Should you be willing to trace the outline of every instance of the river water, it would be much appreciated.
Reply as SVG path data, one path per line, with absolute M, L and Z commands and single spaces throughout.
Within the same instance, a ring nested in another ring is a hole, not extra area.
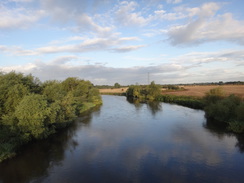
M 116 182 L 133 182 L 137 183 L 142 182 L 159 183 L 166 182 L 177 182 L 181 183 L 186 182 L 229 182 L 243 182 L 244 160 L 244 137 L 224 133 L 219 129 L 215 128 L 206 121 L 203 111 L 190 109 L 185 107 L 163 103 L 134 104 L 127 101 L 125 97 L 113 96 L 103 96 L 103 105 L 93 111 L 85 113 L 83 117 L 78 118 L 68 129 L 64 129 L 47 139 L 29 144 L 22 148 L 20 153 L 14 158 L 6 161 L 0 164 L 0 183 L 50 183 L 90 183 L 97 182 L 101 183 Z

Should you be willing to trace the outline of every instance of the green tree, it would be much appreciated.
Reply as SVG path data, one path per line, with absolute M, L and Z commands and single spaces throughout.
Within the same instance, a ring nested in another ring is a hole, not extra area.
M 15 115 L 18 121 L 18 126 L 25 136 L 28 136 L 36 138 L 42 138 L 47 136 L 48 134 L 48 123 L 46 120 L 48 116 L 50 113 L 50 109 L 48 106 L 47 100 L 41 95 L 37 94 L 30 94 L 32 95 L 25 96 L 23 99 L 16 108 Z
M 67 93 L 68 92 L 64 91 L 62 84 L 60 82 L 53 80 L 55 81 L 48 81 L 44 83 L 42 87 L 43 87 L 43 90 L 42 94 L 46 97 L 49 102 L 53 102 L 57 100 L 61 100 Z
M 153 80 L 150 85 L 149 84 L 147 91 L 148 89 L 147 94 L 147 99 L 152 100 L 153 100 L 161 94 L 161 88 L 158 84 L 157 86 Z
M 122 86 L 118 83 L 115 83 L 114 86 L 114 88 L 120 88 Z
M 6 114 L 8 113 L 12 113 L 14 112 L 16 107 L 23 98 L 25 96 L 29 94 L 29 91 L 27 87 L 22 84 L 17 84 L 9 88 L 8 92 L 6 94 L 6 99 L 4 107 L 5 108 L 5 112 Z
M 78 78 L 72 77 L 70 77 L 68 78 L 62 82 L 62 84 L 64 91 L 68 92 L 71 91 L 75 90 L 75 88 L 79 85 L 79 81 L 80 82 Z

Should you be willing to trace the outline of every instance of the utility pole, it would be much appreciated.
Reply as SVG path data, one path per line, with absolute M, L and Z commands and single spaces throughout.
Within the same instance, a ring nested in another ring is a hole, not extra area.
M 148 86 L 150 83 L 150 73 L 148 71 Z

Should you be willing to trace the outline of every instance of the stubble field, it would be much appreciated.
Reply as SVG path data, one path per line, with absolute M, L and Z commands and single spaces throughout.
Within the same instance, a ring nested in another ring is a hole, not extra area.
M 222 88 L 226 95 L 227 96 L 231 94 L 234 94 L 243 98 L 244 98 L 244 85 L 223 85 L 219 86 L 213 85 L 191 85 L 187 86 L 184 86 L 184 90 L 174 91 L 172 91 L 162 90 L 162 94 L 168 94 L 180 96 L 191 96 L 202 97 L 211 89 L 219 87 Z M 101 94 L 106 93 L 121 93 L 126 92 L 126 91 L 128 87 L 123 87 L 125 88 L 113 89 L 101 89 L 99 90 Z

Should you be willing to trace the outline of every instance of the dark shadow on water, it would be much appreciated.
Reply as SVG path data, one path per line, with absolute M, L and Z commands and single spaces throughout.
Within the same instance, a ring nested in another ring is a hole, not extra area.
M 75 149 L 79 145 L 77 141 L 72 138 L 75 134 L 78 128 L 85 126 L 89 127 L 91 121 L 92 113 L 101 110 L 97 108 L 92 111 L 86 112 L 83 117 L 80 117 L 73 123 L 68 127 L 64 129 L 60 129 L 59 132 L 51 136 L 47 139 L 42 140 L 33 142 L 24 146 L 20 150 L 19 154 L 15 157 L 9 160 L 4 161 L 0 165 L 0 183 L 25 183 L 33 181 L 38 177 L 40 182 L 40 177 L 44 178 L 48 176 L 49 169 L 55 166 L 62 166 L 62 162 L 65 156 L 64 154 L 65 150 L 69 149 L 71 151 Z
M 129 103 L 134 105 L 137 111 L 138 110 L 143 106 L 143 104 L 140 100 L 131 98 L 126 98 L 126 99 Z
M 244 153 L 244 134 L 237 134 L 236 137 L 238 141 L 236 144 L 236 147 L 238 147 L 240 153 Z
M 149 109 L 153 116 L 155 116 L 157 113 L 162 111 L 162 102 L 154 101 L 142 101 L 138 99 L 128 98 L 127 97 L 127 101 L 135 106 L 135 107 L 138 111 L 141 107 L 142 108 L 143 105 L 147 105 L 148 110 Z
M 149 101 L 148 103 L 147 101 L 147 106 L 148 108 L 151 112 L 153 116 L 157 114 L 156 113 L 160 112 L 161 110 L 162 112 L 162 103 L 161 102 L 153 101 Z
M 244 153 L 244 134 L 238 134 L 232 133 L 227 130 L 228 125 L 226 123 L 222 123 L 218 121 L 212 119 L 208 119 L 207 118 L 206 123 L 203 124 L 203 127 L 209 131 L 213 135 L 221 139 L 225 136 L 235 136 L 237 140 L 237 142 L 235 146 L 237 147 L 240 153 Z

